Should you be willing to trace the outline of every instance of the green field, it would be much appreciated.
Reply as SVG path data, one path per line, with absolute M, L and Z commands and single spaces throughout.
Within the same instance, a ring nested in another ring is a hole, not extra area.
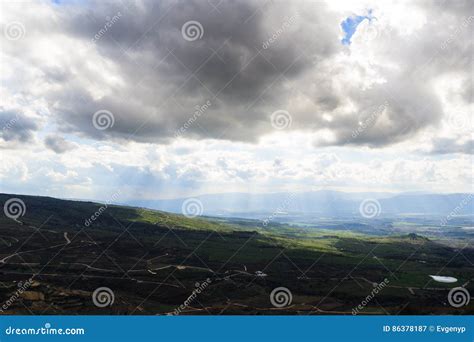
M 196 283 L 202 284 L 209 278 L 212 282 L 179 314 L 349 314 L 386 278 L 387 285 L 361 309 L 359 314 L 474 314 L 474 303 L 456 309 L 446 301 L 451 288 L 463 285 L 473 294 L 474 252 L 470 236 L 451 239 L 421 233 L 425 227 L 420 223 L 415 224 L 418 234 L 401 220 L 392 223 L 397 227 L 403 227 L 403 232 L 397 231 L 386 234 L 361 232 L 356 229 L 337 229 L 330 225 L 291 225 L 274 223 L 264 227 L 260 221 L 205 217 L 195 218 L 145 209 L 119 206 L 104 207 L 97 203 L 58 200 L 53 198 L 10 195 L 0 195 L 2 203 L 14 196 L 23 200 L 27 209 L 25 214 L 16 221 L 4 216 L 0 220 L 0 303 L 7 303 L 18 290 L 18 283 L 33 278 L 32 285 L 3 310 L 2 314 L 170 314 L 187 300 L 196 288 Z M 92 304 L 92 294 L 98 287 L 108 287 L 113 291 L 115 299 L 112 305 L 102 308 Z M 286 287 L 292 294 L 292 302 L 281 308 L 271 305 L 270 294 L 276 287 Z M 451 276 L 459 280 L 455 283 L 437 283 L 429 275 Z M 96 212 L 101 212 L 88 226 L 84 222 Z M 267 276 L 257 276 L 258 270 Z

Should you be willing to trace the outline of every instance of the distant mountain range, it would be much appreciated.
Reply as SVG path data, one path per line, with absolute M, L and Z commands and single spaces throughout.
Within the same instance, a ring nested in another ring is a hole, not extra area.
M 315 192 L 285 193 L 257 194 L 241 193 L 212 194 L 193 197 L 201 202 L 203 215 L 221 215 L 236 216 L 240 213 L 270 213 L 279 212 L 313 214 L 336 217 L 338 216 L 359 215 L 361 207 L 365 210 L 377 210 L 381 216 L 406 214 L 421 215 L 447 215 L 451 213 L 458 215 L 474 215 L 474 194 L 465 193 L 445 194 L 405 193 L 398 194 L 388 193 L 348 193 L 336 191 L 317 191 Z M 181 213 L 183 204 L 188 198 L 166 200 L 143 200 L 129 201 L 125 204 L 172 212 Z

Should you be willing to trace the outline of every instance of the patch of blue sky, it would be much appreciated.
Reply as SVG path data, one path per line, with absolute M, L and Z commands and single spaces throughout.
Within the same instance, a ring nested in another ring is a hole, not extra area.
M 370 8 L 367 13 L 367 15 L 362 16 L 358 15 L 354 15 L 347 18 L 341 23 L 342 30 L 343 30 L 345 35 L 341 41 L 343 45 L 350 45 L 351 41 L 351 38 L 356 31 L 357 28 L 359 24 L 363 21 L 367 19 L 370 22 L 374 18 L 372 14 L 372 10 Z
M 84 4 L 88 2 L 88 0 L 50 0 L 53 4 L 58 5 L 62 5 L 79 4 Z

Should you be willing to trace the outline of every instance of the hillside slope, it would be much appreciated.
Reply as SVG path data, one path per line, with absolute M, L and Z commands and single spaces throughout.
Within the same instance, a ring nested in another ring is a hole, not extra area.
M 446 296 L 451 287 L 464 285 L 473 293 L 471 280 L 474 276 L 474 270 L 469 260 L 474 260 L 474 250 L 467 246 L 461 250 L 441 245 L 425 237 L 415 234 L 396 236 L 373 236 L 345 230 L 304 228 L 276 225 L 264 229 L 257 221 L 246 220 L 244 226 L 234 222 L 222 222 L 209 218 L 189 218 L 179 215 L 131 207 L 111 206 L 106 207 L 98 203 L 60 200 L 55 198 L 0 194 L 0 204 L 17 197 L 25 203 L 26 213 L 15 220 L 2 215 L 0 223 L 0 303 L 10 303 L 0 311 L 5 314 L 172 314 L 186 302 L 196 288 L 205 283 L 206 289 L 183 308 L 178 314 L 317 314 L 340 313 L 348 314 L 373 290 L 373 283 L 389 282 L 386 288 L 360 314 L 406 313 L 429 314 L 474 313 L 473 304 L 457 309 L 446 305 Z M 292 305 L 276 308 L 270 301 L 270 293 L 276 287 L 287 287 L 292 294 Z M 103 286 L 111 290 L 114 300 L 111 305 L 102 308 L 94 303 L 94 292 Z M 440 273 L 459 279 L 455 284 L 433 283 L 430 275 Z M 20 284 L 31 284 L 16 296 Z M 95 213 L 101 213 L 89 224 L 84 223 Z

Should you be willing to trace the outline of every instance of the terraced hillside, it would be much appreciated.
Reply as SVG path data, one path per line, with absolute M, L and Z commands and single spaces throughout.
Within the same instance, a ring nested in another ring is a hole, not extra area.
M 474 252 L 471 239 L 461 238 L 451 245 L 426 236 L 414 233 L 381 235 L 331 227 L 296 226 L 277 224 L 262 225 L 260 221 L 204 217 L 196 218 L 139 208 L 105 205 L 98 203 L 60 200 L 52 198 L 0 194 L 0 204 L 17 197 L 25 203 L 25 214 L 15 219 L 2 215 L 0 221 L 0 311 L 4 314 L 218 314 L 352 314 L 359 305 L 358 314 L 474 314 L 474 302 L 457 308 L 449 304 L 448 293 L 451 288 L 463 286 L 469 292 L 474 294 Z M 454 283 L 436 283 L 429 275 L 451 276 L 458 280 Z M 275 302 L 272 290 L 286 287 L 282 302 Z

